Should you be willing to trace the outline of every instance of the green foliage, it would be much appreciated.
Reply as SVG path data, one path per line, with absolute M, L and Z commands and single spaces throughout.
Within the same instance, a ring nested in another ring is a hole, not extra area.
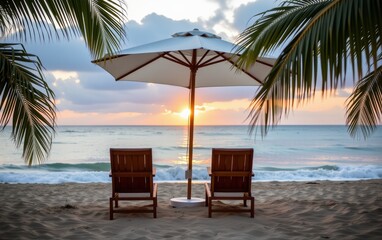
M 123 0 L 7 0 L 0 2 L 0 39 L 13 35 L 17 41 L 49 41 L 55 39 L 70 39 L 74 37 L 82 36 L 92 56 L 96 58 L 102 56 L 106 53 L 111 54 L 120 49 L 120 45 L 126 35 L 123 27 L 126 13 L 126 7 Z M 23 156 L 27 164 L 40 163 L 47 158 L 50 151 L 55 125 L 56 116 L 55 111 L 54 94 L 44 79 L 42 63 L 37 56 L 29 53 L 25 50 L 22 44 L 8 43 L 0 43 L 0 126 L 4 127 L 12 121 L 12 137 L 17 147 L 23 146 Z
M 0 36 L 5 36 L 16 32 L 16 38 L 21 41 L 34 40 L 52 40 L 52 38 L 62 38 L 69 39 L 73 37 L 83 36 L 84 40 L 90 51 L 93 57 L 102 57 L 106 52 L 111 53 L 119 49 L 120 42 L 124 40 L 125 34 L 123 26 L 125 20 L 125 6 L 123 1 L 115 0 L 47 0 L 43 1 L 39 0 L 15 0 L 11 1 L 0 1 Z
M 43 77 L 42 70 L 42 65 L 37 56 L 27 53 L 21 44 L 0 44 L 0 66 L 2 77 L 0 80 L 0 109 L 2 110 L 0 118 L 0 124 L 5 127 L 11 119 L 12 121 L 12 136 L 18 148 L 24 141 L 23 152 L 23 156 L 30 166 L 34 159 L 39 160 L 45 159 L 50 150 L 52 138 L 54 132 L 55 118 L 54 93 L 49 88 Z
M 382 11 L 382 0 L 289 0 L 283 2 L 277 7 L 260 14 L 259 20 L 245 30 L 240 36 L 238 43 L 241 47 L 242 55 L 238 62 L 241 67 L 249 67 L 258 56 L 266 55 L 278 48 L 283 49 L 265 82 L 252 101 L 250 116 L 252 127 L 261 126 L 261 131 L 264 136 L 272 125 L 276 125 L 283 115 L 287 115 L 294 108 L 314 96 L 317 89 L 321 90 L 324 95 L 332 93 L 340 87 L 344 87 L 347 80 L 347 70 L 351 67 L 353 80 L 357 85 L 355 91 L 347 103 L 347 121 L 351 135 L 356 136 L 360 128 L 364 137 L 368 136 L 380 121 L 382 113 L 382 104 L 380 62 L 378 56 L 382 51 L 382 19 L 379 15 Z M 321 85 L 318 84 L 318 78 L 322 78 Z M 365 72 L 370 73 L 363 78 Z

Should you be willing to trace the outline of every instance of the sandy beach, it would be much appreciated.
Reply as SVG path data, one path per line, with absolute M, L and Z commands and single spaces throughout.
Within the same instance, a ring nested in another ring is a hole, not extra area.
M 115 221 L 108 220 L 108 199 L 111 193 L 111 184 L 84 184 L 75 183 L 54 185 L 36 184 L 0 184 L 0 200 L 2 204 L 0 212 L 0 239 L 382 239 L 382 180 L 369 180 L 365 181 L 355 181 L 277 182 L 253 182 L 253 193 L 256 198 L 256 209 L 255 218 L 251 219 L 247 213 L 215 213 L 212 218 L 207 218 L 207 207 L 187 208 L 172 208 L 169 204 L 170 198 L 186 196 L 186 183 L 159 183 L 158 193 L 159 197 L 158 218 L 153 219 L 151 214 L 115 214 Z M 193 183 L 193 197 L 204 197 L 204 189 L 201 183 Z

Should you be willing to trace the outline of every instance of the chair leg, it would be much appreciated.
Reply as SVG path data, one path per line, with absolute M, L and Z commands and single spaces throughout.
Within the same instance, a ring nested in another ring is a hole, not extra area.
M 109 219 L 112 220 L 113 220 L 113 200 L 111 197 L 109 200 L 109 206 L 110 204 L 109 209 Z
M 211 198 L 208 198 L 208 217 L 211 218 L 212 216 L 212 211 L 211 213 L 212 209 L 212 202 Z
M 253 197 L 251 200 L 251 218 L 254 218 L 255 210 L 255 202 Z
M 118 208 L 118 199 L 116 199 L 115 202 L 115 208 Z
M 153 208 L 153 217 L 156 218 L 157 218 L 157 199 L 154 199 Z
M 207 208 L 208 204 L 208 197 L 206 189 L 205 191 L 205 205 Z
M 244 207 L 247 207 L 247 200 L 243 200 L 243 203 Z

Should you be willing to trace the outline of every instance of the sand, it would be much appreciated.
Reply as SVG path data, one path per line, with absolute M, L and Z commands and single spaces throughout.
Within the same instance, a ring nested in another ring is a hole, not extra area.
M 0 184 L 0 239 L 345 239 L 382 239 L 382 180 L 370 180 L 366 181 L 334 182 L 328 181 L 306 182 L 266 182 L 253 183 L 253 193 L 256 198 L 256 209 L 255 218 L 250 218 L 248 213 L 215 213 L 212 218 L 207 218 L 207 207 L 187 208 L 172 208 L 169 204 L 170 198 L 185 196 L 186 183 L 159 183 L 158 194 L 159 199 L 158 218 L 153 220 L 152 214 L 115 214 L 115 221 L 108 220 L 108 200 L 111 190 L 111 184 L 80 184 L 76 183 L 52 185 L 36 184 Z M 204 197 L 203 184 L 193 184 L 193 197 Z

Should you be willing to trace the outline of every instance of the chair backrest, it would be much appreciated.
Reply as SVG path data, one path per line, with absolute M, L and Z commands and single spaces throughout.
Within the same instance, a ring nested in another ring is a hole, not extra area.
M 250 193 L 251 191 L 252 168 L 253 164 L 253 148 L 229 149 L 219 149 L 213 148 L 212 151 L 211 174 L 212 172 L 211 181 L 211 192 L 246 192 Z
M 110 153 L 111 169 L 113 194 L 116 193 L 150 193 L 151 196 L 153 191 L 152 158 L 152 148 L 138 149 L 115 149 L 111 148 Z

